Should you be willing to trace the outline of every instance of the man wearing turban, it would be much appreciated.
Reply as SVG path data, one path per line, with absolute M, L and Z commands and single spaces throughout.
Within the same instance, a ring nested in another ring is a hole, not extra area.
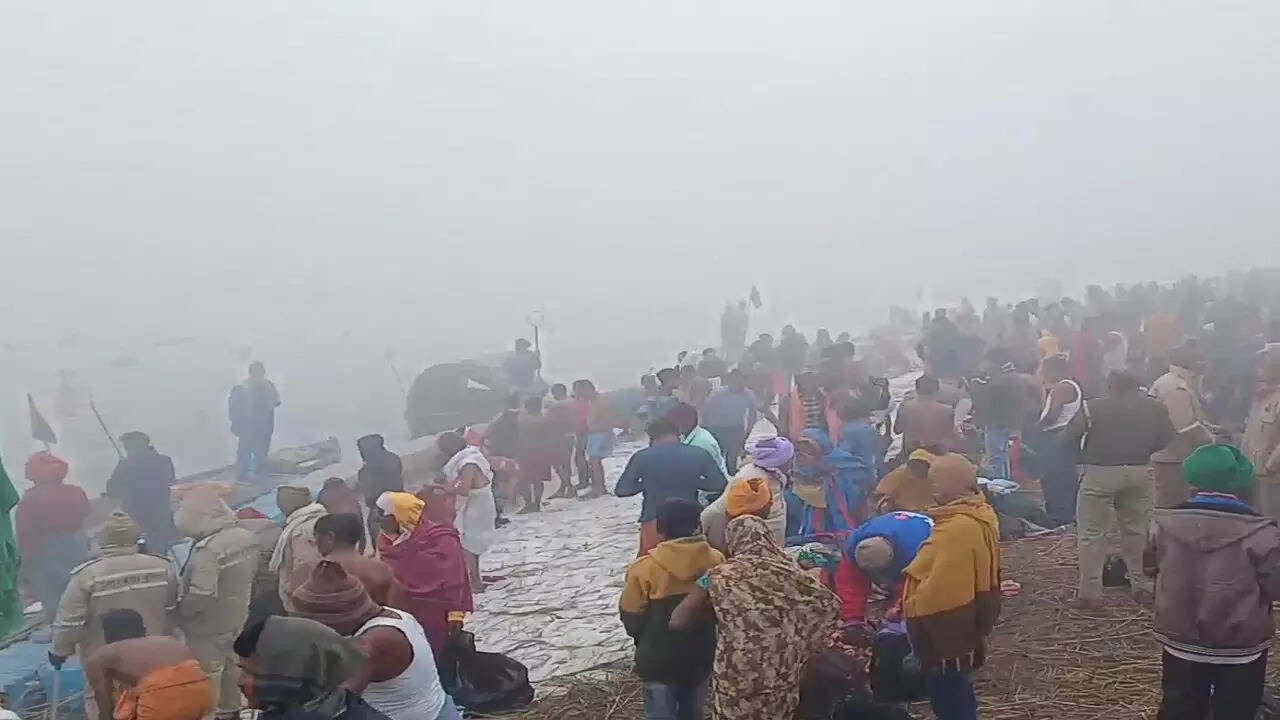
M 31 455 L 25 466 L 26 476 L 34 485 L 24 493 L 14 510 L 15 538 L 22 561 L 23 574 L 31 584 L 47 616 L 51 620 L 72 569 L 87 558 L 88 540 L 83 528 L 90 509 L 88 498 L 81 488 L 64 482 L 69 470 L 69 464 L 46 450 Z

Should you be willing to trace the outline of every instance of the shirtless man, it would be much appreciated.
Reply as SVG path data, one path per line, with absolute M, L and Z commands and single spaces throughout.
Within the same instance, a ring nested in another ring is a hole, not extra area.
M 119 609 L 104 613 L 101 622 L 106 644 L 86 659 L 84 669 L 86 679 L 96 694 L 99 717 L 91 720 L 198 720 L 213 710 L 211 686 L 195 657 L 185 644 L 169 636 L 147 636 L 141 616 L 131 609 Z
M 360 581 L 375 602 L 380 605 L 388 605 L 396 582 L 390 568 L 380 560 L 362 555 L 357 548 L 363 535 L 363 525 L 358 515 L 350 514 L 329 514 L 316 521 L 315 534 L 317 547 L 322 557 L 340 564 L 346 572 Z M 305 581 L 314 569 L 314 565 L 299 570 L 298 581 Z

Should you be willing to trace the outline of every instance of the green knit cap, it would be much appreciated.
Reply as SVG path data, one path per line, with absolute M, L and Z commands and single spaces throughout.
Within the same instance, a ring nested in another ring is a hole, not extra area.
M 1236 494 L 1252 487 L 1254 483 L 1254 468 L 1250 461 L 1234 446 L 1227 444 L 1213 444 L 1200 447 L 1185 460 L 1182 465 L 1184 477 L 1188 484 L 1197 489 L 1213 492 Z

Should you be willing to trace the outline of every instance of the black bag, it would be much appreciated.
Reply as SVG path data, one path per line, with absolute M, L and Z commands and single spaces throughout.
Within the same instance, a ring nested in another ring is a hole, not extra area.
M 870 675 L 874 700 L 881 702 L 913 702 L 927 697 L 924 675 L 919 662 L 914 656 L 907 635 L 898 633 L 878 633 L 874 639 Z
M 1127 565 L 1122 557 L 1116 556 L 1109 556 L 1104 565 L 1102 576 L 1102 586 L 1108 588 L 1114 588 L 1129 587 L 1128 570 Z
M 476 651 L 474 634 L 464 631 L 451 636 L 439 664 L 441 681 L 446 690 L 457 704 L 469 712 L 490 713 L 518 710 L 529 705 L 534 697 L 534 691 L 529 681 L 527 668 L 516 660 L 501 654 Z

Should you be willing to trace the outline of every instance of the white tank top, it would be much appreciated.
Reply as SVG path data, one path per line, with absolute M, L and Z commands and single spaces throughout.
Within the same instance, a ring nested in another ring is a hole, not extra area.
M 368 704 L 392 720 L 428 720 L 436 718 L 444 706 L 446 695 L 441 684 L 431 648 L 418 621 L 409 614 L 383 607 L 397 617 L 377 616 L 365 623 L 354 635 L 359 636 L 369 629 L 378 626 L 393 627 L 403 633 L 412 646 L 413 658 L 408 667 L 397 677 L 381 682 L 371 682 L 360 694 Z
M 1080 386 L 1073 380 L 1067 379 L 1060 382 L 1069 384 L 1076 391 L 1076 399 L 1063 405 L 1057 418 L 1053 424 L 1043 429 L 1046 431 L 1056 430 L 1066 426 L 1076 415 L 1080 409 L 1083 396 Z M 1046 395 L 1045 404 L 1040 417 L 1042 419 L 1047 416 L 1050 406 L 1050 398 Z

